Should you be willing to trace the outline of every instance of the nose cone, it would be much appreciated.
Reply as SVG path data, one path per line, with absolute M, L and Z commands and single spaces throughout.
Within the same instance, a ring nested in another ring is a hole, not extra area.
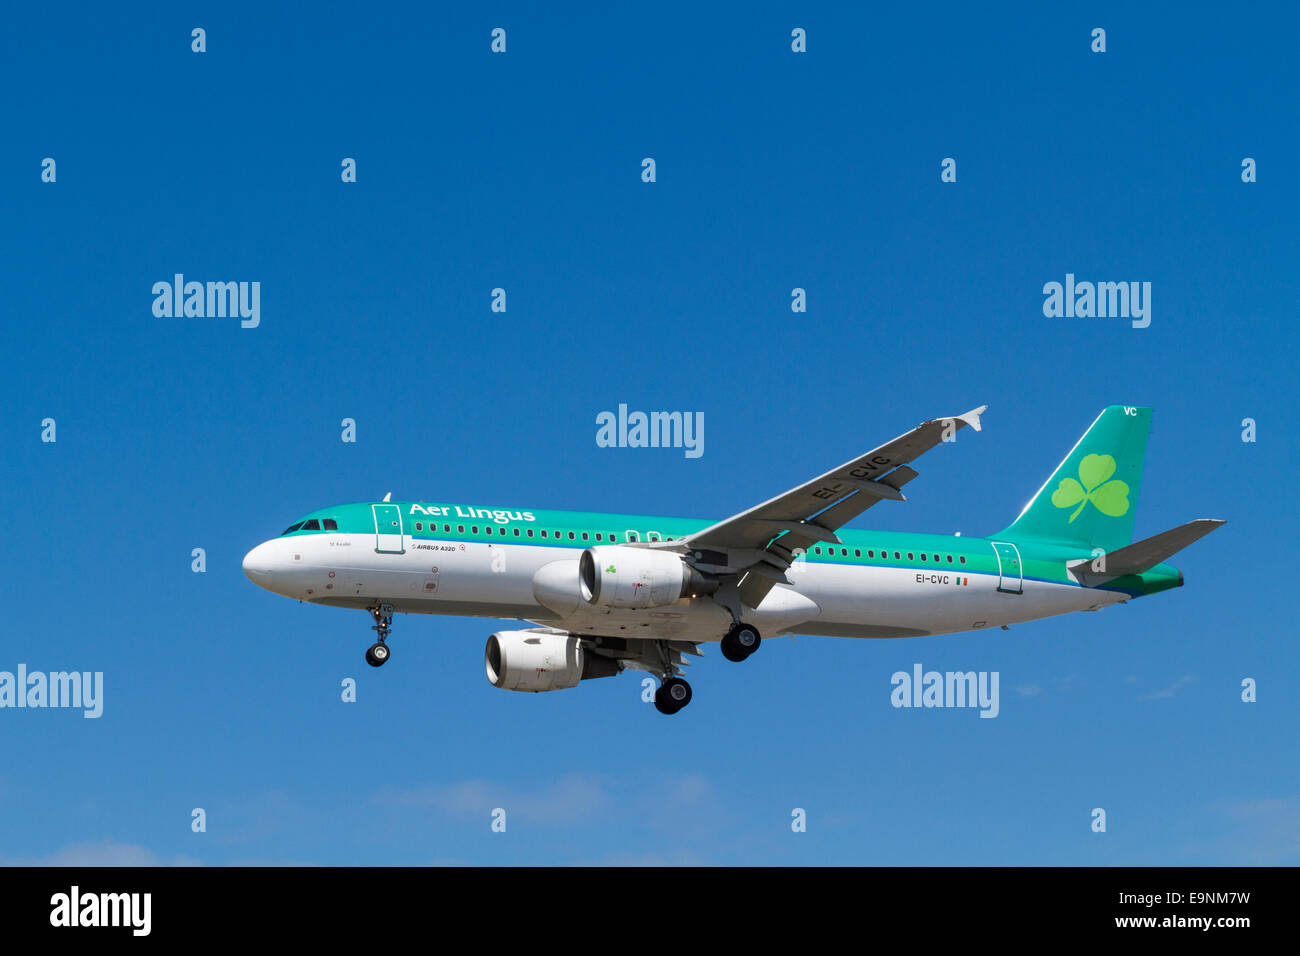
M 243 559 L 242 567 L 249 579 L 260 586 L 270 589 L 270 582 L 272 574 L 277 570 L 276 563 L 276 550 L 272 541 L 267 541 L 253 548 Z

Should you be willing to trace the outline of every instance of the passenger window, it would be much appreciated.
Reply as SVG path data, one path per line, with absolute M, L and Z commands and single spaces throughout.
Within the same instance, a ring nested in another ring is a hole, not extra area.
M 422 523 L 418 522 L 417 522 L 415 526 L 417 531 L 422 531 L 423 529 Z
M 914 560 L 914 556 L 912 552 L 907 552 L 907 557 L 909 561 Z
M 941 557 L 937 554 L 933 554 L 933 559 L 935 562 L 939 562 Z
M 602 533 L 596 533 L 595 540 L 599 542 L 600 541 L 602 540 Z
M 965 556 L 960 556 L 959 560 L 961 564 L 965 564 L 966 560 Z
M 848 549 L 846 548 L 842 548 L 841 551 L 841 556 L 847 556 L 848 554 Z
M 477 526 L 472 526 L 471 529 L 471 533 L 477 535 L 479 530 Z
M 462 524 L 457 526 L 458 529 L 458 533 L 464 534 L 465 528 Z
M 874 550 L 868 550 L 868 558 L 874 558 Z
M 953 559 L 952 555 L 946 555 L 946 559 L 947 563 L 953 563 Z
M 450 533 L 450 525 L 448 524 L 444 524 L 444 532 L 446 533 Z
M 821 550 L 820 546 L 816 546 L 814 550 L 816 554 L 820 554 Z
M 859 558 L 863 555 L 861 555 L 861 550 L 859 549 L 855 549 L 854 553 L 855 557 Z
M 541 537 L 543 538 L 547 538 L 548 534 L 547 530 L 542 530 L 541 533 Z
M 520 529 L 516 527 L 516 528 L 513 529 L 513 535 L 517 537 L 518 536 L 520 536 Z
M 335 519 L 331 518 L 323 519 L 323 529 L 327 531 L 337 531 L 337 523 Z
M 900 552 L 896 551 L 894 553 L 894 558 L 895 560 L 899 560 L 901 559 Z
M 582 535 L 582 540 L 586 541 L 587 539 L 588 541 L 589 536 L 587 532 L 583 532 Z
M 575 533 L 571 531 L 569 533 L 568 531 L 568 536 L 569 540 L 574 540 L 575 538 Z
M 531 538 L 532 537 L 534 536 L 534 529 L 530 528 L 528 529 L 527 530 L 527 536 Z
M 926 561 L 928 556 L 924 553 L 922 553 L 920 557 L 921 562 L 922 561 Z M 910 559 L 910 554 L 909 557 Z

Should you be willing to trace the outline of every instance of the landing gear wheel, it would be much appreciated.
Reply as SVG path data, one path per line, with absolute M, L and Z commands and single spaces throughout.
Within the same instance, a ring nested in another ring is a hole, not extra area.
M 748 656 L 744 650 L 737 647 L 732 638 L 729 632 L 723 639 L 720 646 L 721 652 L 725 659 L 732 662 L 739 662 L 744 660 Z
M 755 652 L 761 644 L 761 638 L 757 629 L 749 625 L 738 623 L 728 631 L 721 643 L 721 652 L 727 660 L 735 662 L 742 661 Z
M 394 609 L 391 604 L 382 604 L 368 609 L 375 623 L 371 628 L 377 633 L 377 642 L 366 651 L 365 658 L 368 664 L 374 667 L 379 667 L 389 659 L 390 652 L 385 643 L 391 632 L 391 626 Z
M 692 691 L 690 685 L 684 679 L 676 677 L 669 677 L 664 680 L 654 695 L 654 701 L 656 709 L 665 714 L 674 714 L 689 704 L 692 698 Z

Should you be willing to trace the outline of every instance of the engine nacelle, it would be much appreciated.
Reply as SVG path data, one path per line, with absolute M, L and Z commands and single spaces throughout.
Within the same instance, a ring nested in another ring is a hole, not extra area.
M 711 595 L 717 588 L 719 582 L 698 572 L 675 553 L 614 545 L 592 547 L 585 550 L 579 560 L 579 580 L 582 597 L 588 604 L 618 608 L 646 608 L 670 605 L 685 596 L 703 593 Z
M 543 692 L 575 687 L 581 680 L 609 676 L 618 673 L 618 661 L 588 652 L 579 637 L 529 630 L 496 632 L 489 636 L 485 650 L 485 669 L 489 681 L 498 688 L 520 691 Z

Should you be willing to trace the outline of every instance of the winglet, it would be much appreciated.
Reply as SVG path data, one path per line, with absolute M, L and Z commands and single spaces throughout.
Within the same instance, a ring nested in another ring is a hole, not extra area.
M 956 420 L 961 421 L 970 426 L 977 432 L 981 431 L 980 415 L 987 410 L 988 405 L 983 405 L 959 416 L 955 416 Z

